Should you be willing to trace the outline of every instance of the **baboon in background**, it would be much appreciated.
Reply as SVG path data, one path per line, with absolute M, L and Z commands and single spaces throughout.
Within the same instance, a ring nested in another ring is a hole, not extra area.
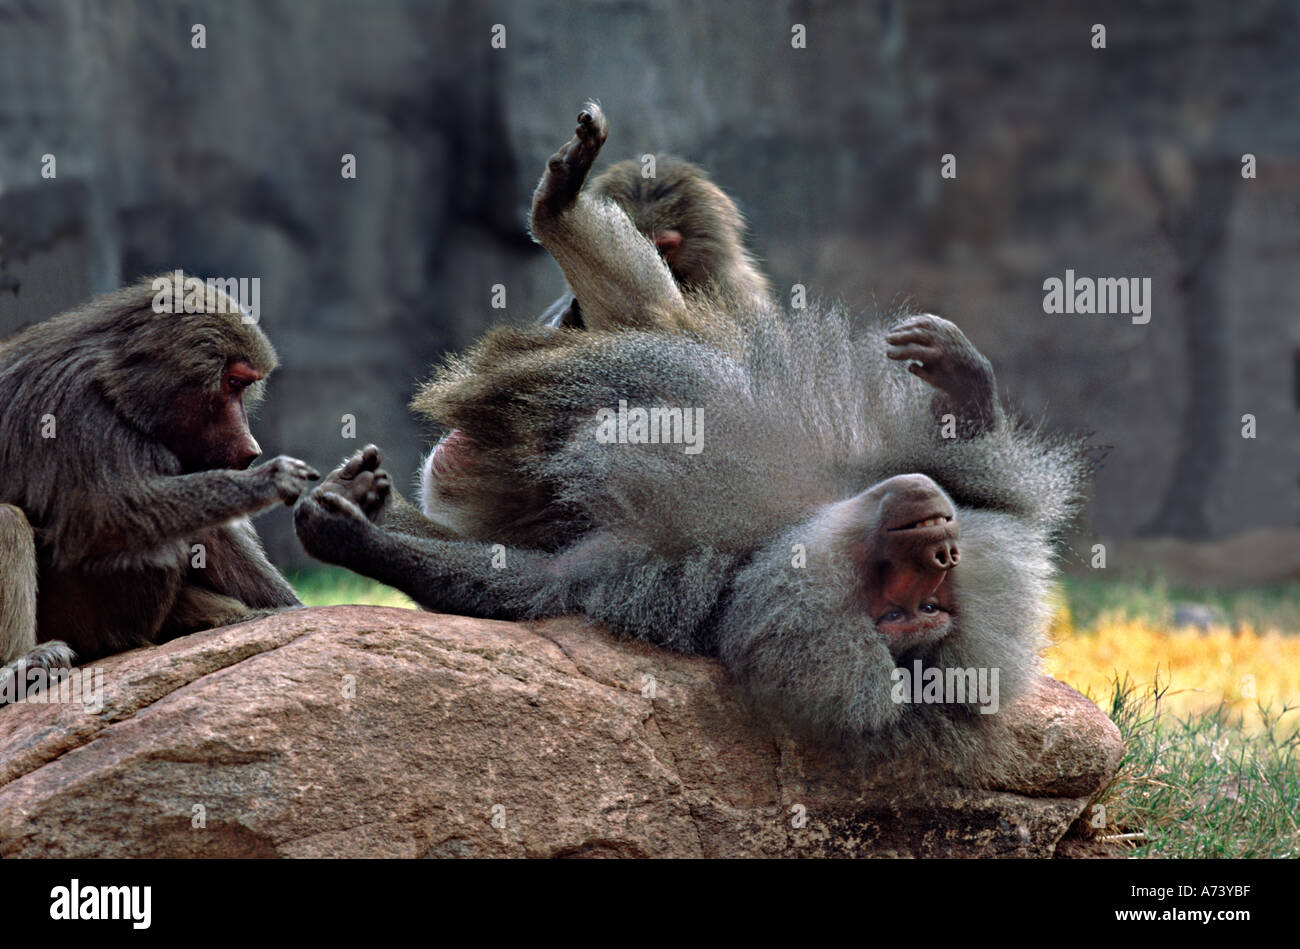
M 566 293 L 541 316 L 541 323 L 552 327 L 604 331 L 653 326 L 680 332 L 706 333 L 736 346 L 732 324 L 761 315 L 766 319 L 774 307 L 770 284 L 744 246 L 745 222 L 736 204 L 695 165 L 673 157 L 659 158 L 653 179 L 643 177 L 640 163 L 630 160 L 615 164 L 583 188 L 592 164 L 609 134 L 604 114 L 593 106 L 579 129 L 577 138 L 553 157 L 557 172 L 544 176 L 534 195 L 530 225 L 533 235 L 543 246 L 609 246 L 600 259 L 605 268 L 594 273 L 587 257 L 565 275 L 581 289 Z M 501 539 L 508 543 L 557 543 L 563 538 L 552 536 L 555 519 L 545 512 L 552 498 L 542 485 L 521 484 L 511 472 L 505 482 L 494 482 L 492 469 L 468 470 L 463 463 L 468 452 L 464 434 L 452 428 L 426 455 L 421 468 L 418 510 L 393 490 L 383 512 L 383 526 L 399 532 L 442 539 Z M 517 355 L 529 365 L 542 355 L 524 342 Z M 645 265 L 639 275 L 625 275 L 617 269 L 630 259 Z M 653 281 L 657 292 L 627 297 L 641 280 Z M 412 402 L 413 410 L 427 416 L 428 389 Z M 488 508 L 496 512 L 489 522 L 481 516 Z M 641 301 L 653 304 L 642 312 Z M 446 422 L 434 414 L 434 424 Z M 508 461 L 495 470 L 511 468 Z
M 155 312 L 153 280 L 147 279 L 33 326 L 0 343 L 0 555 L 0 641 L 0 687 L 22 666 L 54 669 L 167 638 L 248 618 L 261 610 L 300 605 L 292 588 L 268 561 L 248 516 L 279 503 L 293 504 L 318 475 L 300 460 L 282 456 L 246 471 L 261 450 L 249 431 L 246 411 L 258 403 L 277 358 L 262 330 L 244 321 L 237 304 L 214 287 L 205 287 L 201 312 Z
M 573 139 L 552 156 L 533 197 L 530 227 L 533 235 L 556 259 L 578 304 L 581 325 L 591 330 L 656 329 L 726 335 L 731 324 L 772 307 L 770 286 L 743 245 L 744 221 L 734 203 L 693 164 L 666 158 L 653 179 L 642 179 L 637 162 L 618 163 L 583 190 L 590 168 L 608 136 L 608 123 L 600 107 L 590 103 L 581 115 Z M 563 313 L 553 322 L 566 323 Z
M 744 245 L 745 222 L 736 204 L 695 165 L 671 156 L 657 159 L 654 178 L 643 177 L 640 162 L 630 160 L 617 163 L 595 178 L 576 200 L 614 203 L 641 236 L 653 244 L 684 295 L 707 293 L 716 298 L 724 294 L 735 300 L 737 309 L 752 309 L 770 300 L 771 286 Z M 579 300 L 569 291 L 542 315 L 542 322 L 553 327 L 586 328 Z M 534 234 L 540 239 L 554 218 L 546 213 L 550 208 L 543 202 L 533 205 L 542 215 L 534 220 Z M 614 229 L 621 239 L 634 239 L 620 223 Z M 614 214 L 609 212 L 596 214 L 603 223 Z M 615 325 L 624 325 L 618 312 Z M 596 324 L 593 329 L 615 328 Z
M 1084 467 L 1078 442 L 1051 439 L 1011 423 L 999 405 L 991 366 L 954 324 L 928 314 L 858 326 L 837 308 L 812 307 L 783 321 L 758 313 L 719 338 L 649 319 L 648 329 L 581 333 L 499 330 L 445 369 L 420 397 L 426 411 L 461 434 L 438 476 L 471 476 L 503 489 L 501 498 L 476 494 L 461 516 L 503 530 L 499 538 L 439 541 L 379 527 L 390 484 L 371 445 L 300 502 L 294 513 L 299 537 L 312 555 L 399 588 L 427 608 L 509 620 L 579 613 L 623 635 L 721 659 L 752 704 L 805 738 L 841 748 L 861 760 L 934 765 L 978 783 L 987 722 L 972 693 L 941 703 L 901 701 L 895 669 L 997 670 L 996 702 L 1009 704 L 1034 680 L 1053 567 L 1052 542 L 1079 504 Z M 536 231 L 569 275 L 587 314 L 589 298 L 612 310 L 616 296 L 583 294 L 603 273 L 648 274 L 644 284 L 620 283 L 637 314 L 672 314 L 683 299 L 646 240 L 583 245 L 600 228 L 588 222 Z M 575 138 L 552 160 L 538 193 L 564 193 L 564 175 L 579 176 L 594 115 L 584 115 Z M 702 451 L 684 451 L 685 421 L 694 418 Z M 580 203 L 557 206 L 559 215 L 587 213 Z M 584 255 L 592 256 L 594 275 L 582 274 Z M 530 512 L 520 499 L 546 501 Z

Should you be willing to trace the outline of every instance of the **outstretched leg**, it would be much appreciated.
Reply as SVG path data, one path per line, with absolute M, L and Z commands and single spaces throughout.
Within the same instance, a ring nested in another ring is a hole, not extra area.
M 296 533 L 308 553 L 322 561 L 333 563 L 401 590 L 426 609 L 488 618 L 514 620 L 536 616 L 545 607 L 542 598 L 549 579 L 546 554 L 488 543 L 436 540 L 387 531 L 372 523 L 360 506 L 342 493 L 343 484 L 327 481 L 297 504 L 294 514 Z M 357 488 L 367 494 L 370 488 Z
M 686 326 L 685 302 L 673 276 L 654 245 L 638 230 L 618 204 L 583 191 L 582 186 L 607 136 L 608 124 L 599 106 L 590 102 L 580 114 L 573 138 L 550 158 L 547 169 L 534 193 L 530 226 L 534 237 L 557 261 L 581 305 L 582 322 L 589 329 L 648 328 L 680 329 Z

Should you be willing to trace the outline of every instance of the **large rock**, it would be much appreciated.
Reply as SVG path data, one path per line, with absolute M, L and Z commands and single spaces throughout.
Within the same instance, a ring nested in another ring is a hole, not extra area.
M 1005 714 L 996 752 L 1009 763 L 999 791 L 866 782 L 832 761 L 765 730 L 742 708 L 717 663 L 616 639 L 576 619 L 516 624 L 384 608 L 334 607 L 299 610 L 129 653 L 104 661 L 103 708 L 29 703 L 0 709 L 0 856 L 821 856 L 1045 856 L 1116 767 L 1121 747 L 1117 730 L 1088 700 L 1053 679 Z

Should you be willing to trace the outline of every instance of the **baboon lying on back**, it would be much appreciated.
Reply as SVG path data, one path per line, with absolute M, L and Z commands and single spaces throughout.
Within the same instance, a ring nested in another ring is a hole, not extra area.
M 265 609 L 300 605 L 292 588 L 268 561 L 248 516 L 279 503 L 293 504 L 317 474 L 301 461 L 283 456 L 246 471 L 261 450 L 249 431 L 246 411 L 257 404 L 277 357 L 260 328 L 245 322 L 237 303 L 210 285 L 175 303 L 176 313 L 156 308 L 154 280 L 147 279 L 21 331 L 0 343 L 0 663 L 0 689 L 20 667 L 55 669 L 185 633 L 246 619 Z M 185 303 L 200 312 L 180 312 Z
M 1011 424 L 999 405 L 991 367 L 953 323 L 923 314 L 885 325 L 857 325 L 837 308 L 810 308 L 785 320 L 755 311 L 714 336 L 707 316 L 684 331 L 673 313 L 691 313 L 646 241 L 582 247 L 600 228 L 579 222 L 534 230 L 565 268 L 583 306 L 615 307 L 616 297 L 583 290 L 602 285 L 601 273 L 652 274 L 643 284 L 623 287 L 645 328 L 608 332 L 497 331 L 442 371 L 419 397 L 427 412 L 462 435 L 441 474 L 518 486 L 497 501 L 529 522 L 535 542 L 491 541 L 425 539 L 379 527 L 389 487 L 373 446 L 360 453 L 298 505 L 294 520 L 308 552 L 399 588 L 426 608 L 508 620 L 579 613 L 623 635 L 721 659 L 753 705 L 805 738 L 841 747 L 864 761 L 882 757 L 937 764 L 978 781 L 985 708 L 1010 702 L 1032 681 L 1046 619 L 1053 537 L 1075 509 L 1083 476 L 1077 445 L 1049 440 Z M 923 702 L 894 673 L 923 669 L 984 671 L 996 695 L 954 694 L 945 703 Z M 600 118 L 584 112 L 575 139 L 552 160 L 538 194 L 562 193 L 590 158 L 590 134 Z M 500 522 L 486 498 L 463 512 L 487 525 Z M 556 203 L 556 215 L 583 214 L 582 203 Z M 610 247 L 638 255 L 620 264 Z M 585 252 L 594 257 L 592 274 L 582 273 Z

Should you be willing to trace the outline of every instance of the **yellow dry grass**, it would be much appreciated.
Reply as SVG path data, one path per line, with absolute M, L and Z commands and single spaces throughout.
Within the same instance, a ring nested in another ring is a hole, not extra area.
M 1223 703 L 1230 717 L 1250 732 L 1260 725 L 1259 706 L 1263 704 L 1277 714 L 1283 706 L 1300 707 L 1300 636 L 1286 635 L 1275 629 L 1259 631 L 1243 623 L 1236 632 L 1228 628 L 1167 630 L 1142 620 L 1104 615 L 1081 631 L 1074 628 L 1067 608 L 1060 606 L 1051 632 L 1054 642 L 1045 655 L 1045 671 L 1103 703 L 1110 694 L 1114 680 L 1126 672 L 1136 684 L 1148 686 L 1157 679 L 1170 687 L 1162 705 L 1166 712 L 1182 717 L 1211 709 Z M 1293 728 L 1298 717 L 1294 712 L 1282 720 Z

